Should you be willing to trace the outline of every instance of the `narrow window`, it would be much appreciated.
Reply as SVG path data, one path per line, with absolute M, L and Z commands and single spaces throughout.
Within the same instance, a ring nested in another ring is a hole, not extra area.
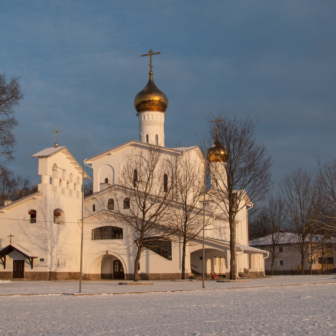
M 283 253 L 283 247 L 280 247 L 279 250 L 280 253 Z
M 134 169 L 133 184 L 135 188 L 137 185 L 138 178 L 137 169 Z
M 64 211 L 60 209 L 55 209 L 53 215 L 54 213 L 54 223 L 57 224 L 63 224 L 64 222 Z
M 108 184 L 108 178 L 105 178 L 105 183 Z
M 164 192 L 167 192 L 168 190 L 168 175 L 166 174 L 164 174 Z
M 27 213 L 30 215 L 30 223 L 36 223 L 36 210 L 31 210 Z
M 114 200 L 113 199 L 109 199 L 108 202 L 108 210 L 114 210 Z
M 125 198 L 124 201 L 124 209 L 130 209 L 130 199 L 129 198 Z
M 93 206 L 93 212 L 95 212 L 96 208 L 94 203 Z
M 156 134 L 155 137 L 155 145 L 159 146 L 158 145 L 158 134 Z
M 280 266 L 284 266 L 284 264 L 283 260 L 280 260 Z
M 149 135 L 147 133 L 146 138 L 146 143 L 149 143 Z

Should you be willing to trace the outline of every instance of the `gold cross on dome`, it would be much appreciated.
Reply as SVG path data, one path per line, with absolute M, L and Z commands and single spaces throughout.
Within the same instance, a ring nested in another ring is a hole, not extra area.
M 222 120 L 217 118 L 213 121 L 210 122 L 215 122 L 216 124 L 216 133 L 218 133 L 218 123 L 222 121 L 224 120 Z
M 58 133 L 63 132 L 63 130 L 59 130 L 58 127 L 58 123 L 56 126 L 56 130 L 51 132 L 56 134 L 56 141 L 54 147 L 57 148 L 58 146 L 57 140 L 58 138 Z
M 150 57 L 150 65 L 149 63 L 150 70 L 150 74 L 152 71 L 152 67 L 153 69 L 152 62 L 152 55 L 162 54 L 160 53 L 162 52 L 158 52 L 154 53 L 151 49 L 148 54 L 145 54 L 141 55 L 141 57 L 148 56 Z

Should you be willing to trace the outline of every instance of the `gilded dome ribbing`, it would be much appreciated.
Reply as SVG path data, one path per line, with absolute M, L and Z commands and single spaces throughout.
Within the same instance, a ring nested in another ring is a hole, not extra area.
M 211 163 L 214 162 L 227 162 L 229 154 L 228 149 L 220 143 L 218 133 L 216 133 L 216 136 L 215 141 L 213 146 L 209 148 L 207 154 L 207 158 Z
M 164 92 L 161 91 L 155 84 L 153 80 L 153 72 L 150 72 L 150 77 L 146 87 L 137 94 L 134 100 L 134 105 L 137 112 L 154 111 L 165 112 L 168 106 L 168 99 Z

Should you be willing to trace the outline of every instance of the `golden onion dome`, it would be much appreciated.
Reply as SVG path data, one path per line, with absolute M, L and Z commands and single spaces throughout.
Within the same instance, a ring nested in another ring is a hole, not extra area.
M 216 138 L 213 146 L 208 149 L 207 155 L 207 159 L 208 159 L 210 163 L 215 162 L 227 162 L 229 154 L 228 149 L 220 143 L 218 133 L 216 133 Z
M 149 74 L 150 76 L 149 80 L 145 88 L 139 92 L 136 96 L 134 100 L 134 105 L 137 112 L 154 111 L 165 112 L 168 106 L 168 99 L 164 92 L 161 91 L 155 84 L 153 80 L 153 73 L 152 70 Z

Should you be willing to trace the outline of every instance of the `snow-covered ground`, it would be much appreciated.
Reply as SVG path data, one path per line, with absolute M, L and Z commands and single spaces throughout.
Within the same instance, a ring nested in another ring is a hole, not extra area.
M 0 335 L 156 335 L 304 335 L 336 335 L 336 284 L 307 284 L 300 286 L 242 288 L 238 290 L 222 289 L 218 290 L 153 293 L 141 295 L 128 294 L 124 295 L 101 295 L 76 297 L 65 295 L 27 296 L 0 297 Z M 0 287 L 12 285 L 20 287 L 22 283 L 10 284 L 2 283 Z M 90 283 L 84 283 L 88 287 L 96 285 Z M 30 282 L 25 284 L 31 285 L 42 284 Z M 304 283 L 305 277 L 298 277 Z M 45 292 L 47 287 L 43 284 L 42 288 Z M 240 283 L 246 286 L 254 282 L 249 283 Z M 215 285 L 207 282 L 208 287 Z M 122 288 L 130 286 L 118 286 Z M 273 280 L 265 279 L 259 281 Z
M 202 285 L 201 281 L 187 282 L 161 281 L 153 281 L 153 285 L 145 286 L 121 286 L 117 284 L 121 281 L 112 281 L 106 280 L 104 281 L 83 281 L 82 290 L 83 293 L 107 293 L 160 291 L 177 290 L 200 290 Z M 78 293 L 78 281 L 18 281 L 0 282 L 0 295 L 9 294 L 44 294 L 53 293 L 57 294 L 62 293 Z M 264 278 L 252 279 L 248 282 L 230 282 L 220 283 L 209 281 L 204 282 L 206 289 L 223 289 L 235 287 L 271 286 L 297 284 L 309 284 L 331 282 L 336 282 L 336 275 L 317 275 L 315 276 L 278 276 L 271 278 Z

